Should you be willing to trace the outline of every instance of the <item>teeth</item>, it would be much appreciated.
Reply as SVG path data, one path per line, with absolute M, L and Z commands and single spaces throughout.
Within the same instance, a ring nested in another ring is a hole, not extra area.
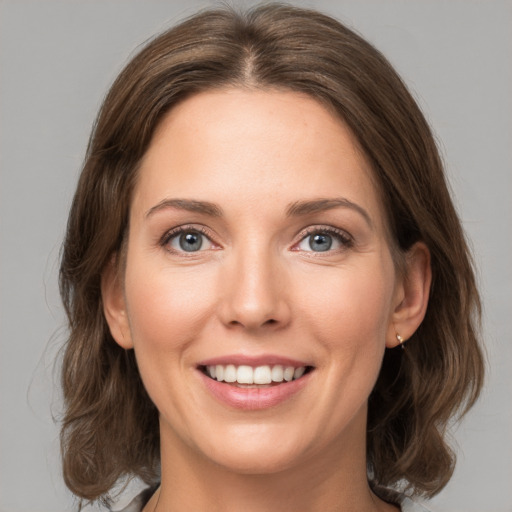
M 236 372 L 236 381 L 241 384 L 253 384 L 253 369 L 249 366 L 241 365 L 243 366 L 239 366 L 237 371 Z
M 290 366 L 285 367 L 281 365 L 276 365 L 272 366 L 267 365 L 259 366 L 254 368 L 246 365 L 236 366 L 232 364 L 226 365 L 212 365 L 206 367 L 207 374 L 212 378 L 222 382 L 244 384 L 270 384 L 273 382 L 279 383 L 284 381 L 289 382 L 299 378 L 305 373 L 306 367 L 302 366 L 297 368 Z
M 299 378 L 303 375 L 305 371 L 305 367 L 299 367 L 294 370 L 293 380 L 294 378 L 294 380 Z
M 262 366 L 254 368 L 253 377 L 254 384 L 269 384 L 272 382 L 271 371 L 270 366 Z
M 286 367 L 284 370 L 284 380 L 289 381 L 291 381 L 293 378 L 295 369 L 292 367 Z
M 284 377 L 284 373 L 283 368 L 281 365 L 277 365 L 272 368 L 271 375 L 271 377 L 273 382 L 282 382 Z
M 235 366 L 233 365 L 227 365 L 224 370 L 224 381 L 230 383 L 237 381 L 237 371 Z

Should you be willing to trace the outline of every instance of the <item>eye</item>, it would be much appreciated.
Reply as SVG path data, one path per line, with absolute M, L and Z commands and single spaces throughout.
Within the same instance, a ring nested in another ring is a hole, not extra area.
M 213 244 L 207 236 L 199 230 L 187 228 L 183 229 L 174 230 L 166 236 L 163 243 L 167 248 L 173 252 L 187 252 L 189 253 L 207 250 L 212 248 Z
M 352 242 L 351 238 L 343 232 L 336 230 L 323 230 L 317 229 L 303 237 L 297 246 L 297 249 L 308 252 L 320 252 L 335 251 L 350 246 Z

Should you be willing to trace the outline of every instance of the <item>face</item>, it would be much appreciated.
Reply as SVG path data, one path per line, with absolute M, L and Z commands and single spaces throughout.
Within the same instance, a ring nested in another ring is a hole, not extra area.
M 142 379 L 160 414 L 162 445 L 190 451 L 223 466 L 241 472 L 275 472 L 331 454 L 364 450 L 367 399 L 378 375 L 385 347 L 395 340 L 394 314 L 404 294 L 391 257 L 383 211 L 367 164 L 348 128 L 314 99 L 292 92 L 232 90 L 201 93 L 183 102 L 163 119 L 143 160 L 132 202 L 124 279 L 107 315 L 115 339 L 126 348 L 134 348 Z

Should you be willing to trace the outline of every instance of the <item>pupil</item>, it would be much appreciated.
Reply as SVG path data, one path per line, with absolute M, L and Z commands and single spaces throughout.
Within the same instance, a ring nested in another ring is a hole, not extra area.
M 202 240 L 201 236 L 197 233 L 185 233 L 180 236 L 179 242 L 180 246 L 184 251 L 191 252 L 196 251 L 200 249 L 202 245 Z
M 328 235 L 322 234 L 318 234 L 311 236 L 309 244 L 311 249 L 315 251 L 321 252 L 322 251 L 326 251 L 330 249 L 332 245 L 332 237 Z

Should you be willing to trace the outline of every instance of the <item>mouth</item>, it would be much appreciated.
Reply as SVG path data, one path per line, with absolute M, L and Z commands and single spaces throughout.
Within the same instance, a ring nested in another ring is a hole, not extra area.
M 315 368 L 303 360 L 292 359 L 278 355 L 267 354 L 258 356 L 249 356 L 241 354 L 233 354 L 213 358 L 199 362 L 196 367 L 197 372 L 205 388 L 214 399 L 229 408 L 245 411 L 270 409 L 281 404 L 296 403 L 290 400 L 301 393 L 303 389 L 309 388 Z
M 273 387 L 299 380 L 314 370 L 313 366 L 303 365 L 305 366 L 283 365 L 279 364 L 252 366 L 244 364 L 240 365 L 230 364 L 210 364 L 208 365 L 200 365 L 198 368 L 205 376 L 215 381 L 224 383 L 239 388 L 256 388 L 254 389 Z

